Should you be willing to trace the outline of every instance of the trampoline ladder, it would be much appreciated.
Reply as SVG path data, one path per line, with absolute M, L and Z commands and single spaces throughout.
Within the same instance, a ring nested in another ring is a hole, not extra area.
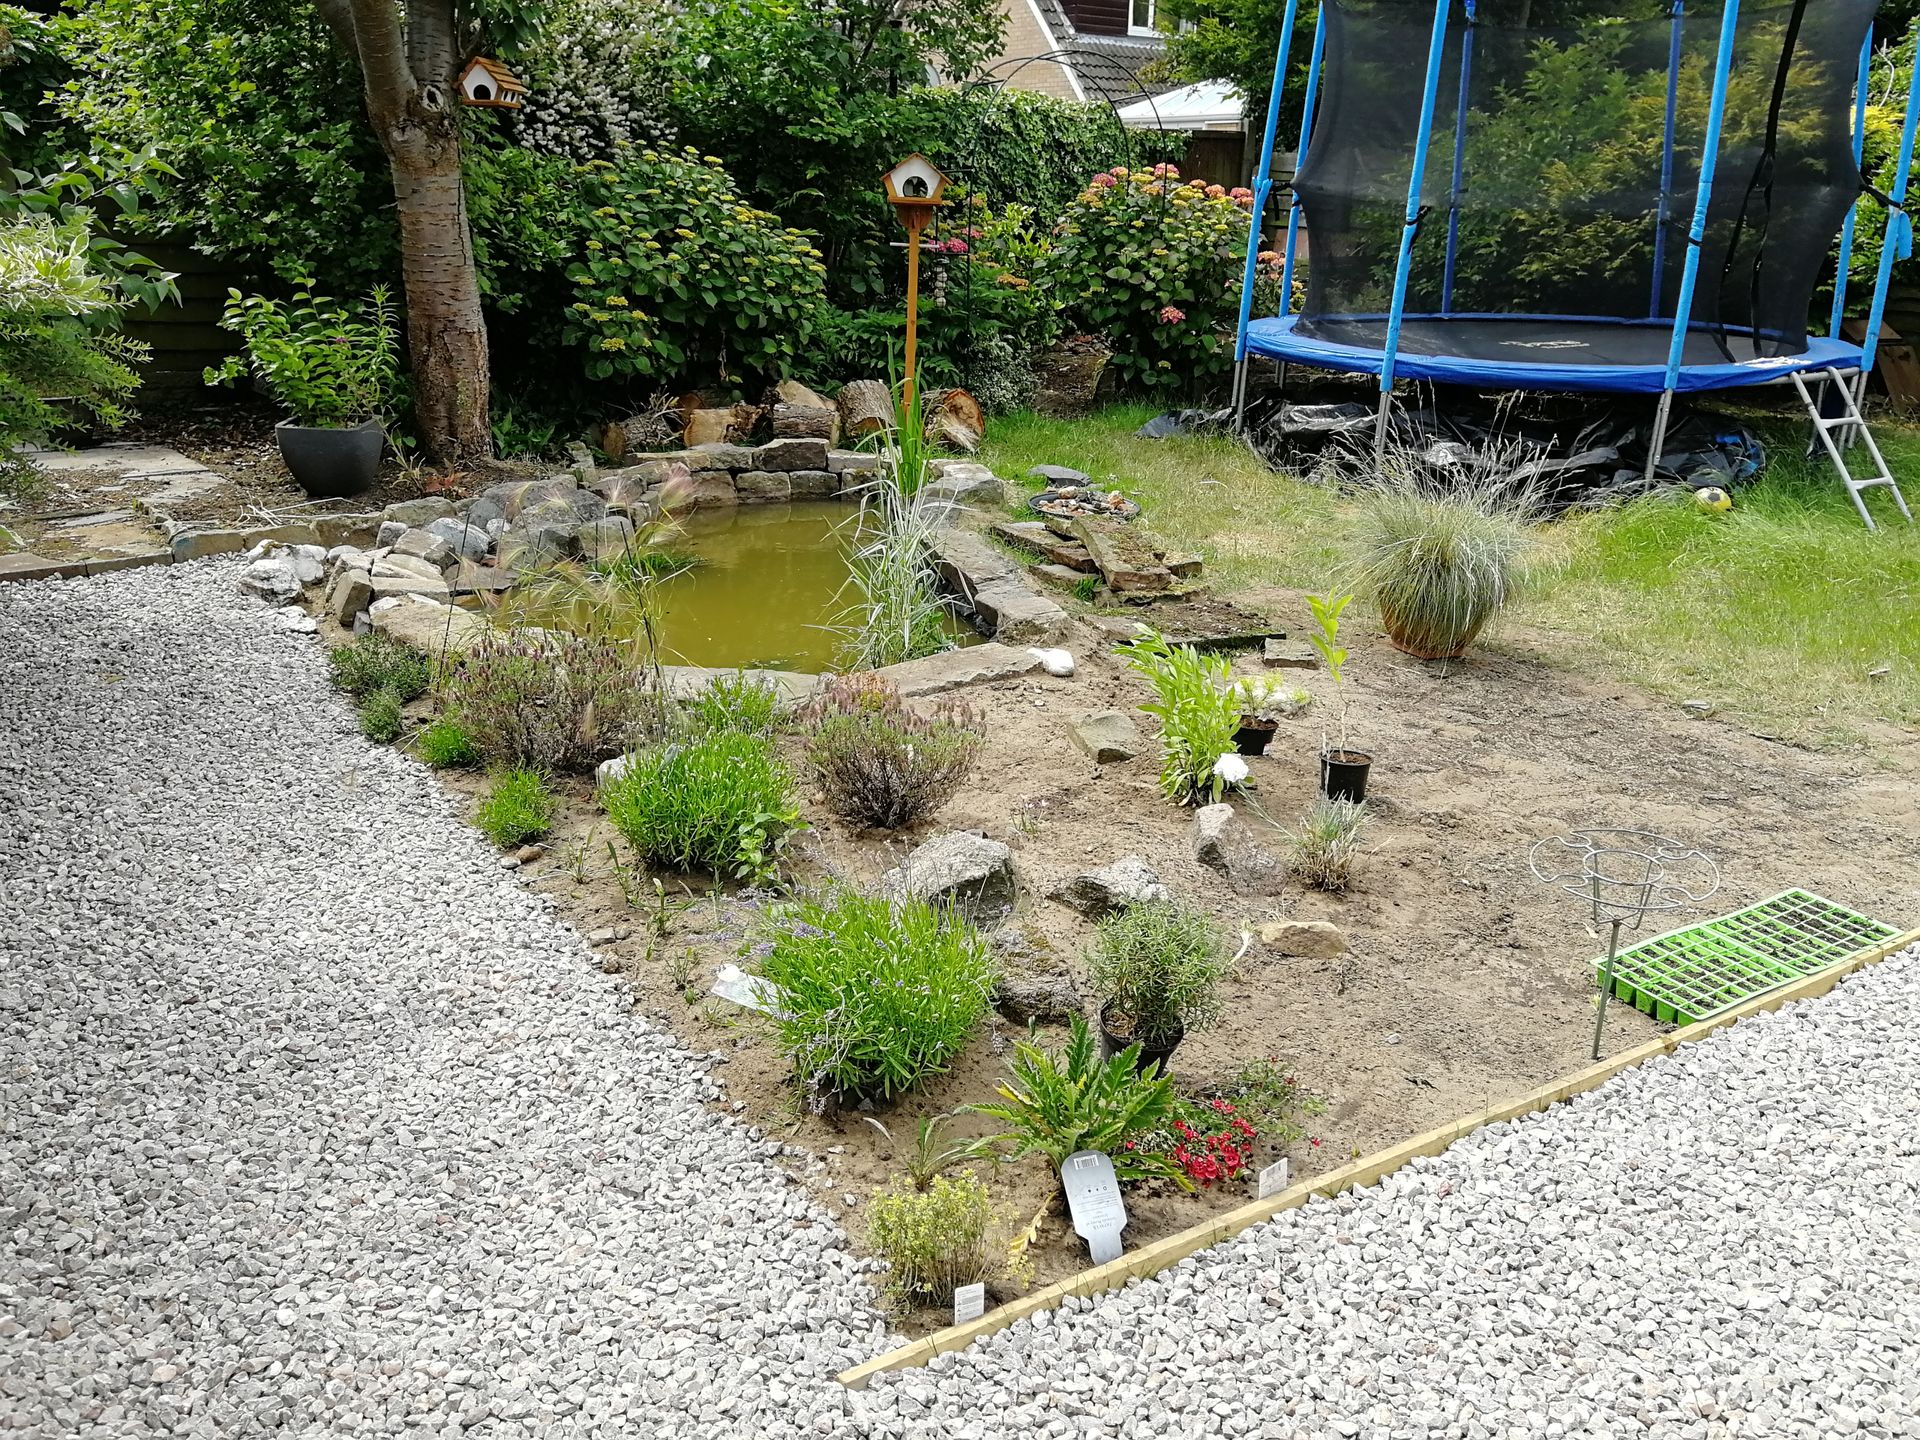
M 1809 387 L 1805 373 L 1793 372 L 1790 377 L 1812 419 L 1814 429 L 1869 531 L 1878 529 L 1864 501 L 1862 491 L 1883 485 L 1890 491 L 1902 516 L 1911 524 L 1913 517 L 1859 406 L 1859 398 L 1854 385 L 1834 367 L 1820 373 L 1819 391 Z M 1856 475 L 1847 454 L 1856 441 L 1864 444 L 1873 465 L 1870 474 Z M 1823 414 L 1823 402 L 1826 392 L 1838 395 L 1840 414 L 1833 416 Z

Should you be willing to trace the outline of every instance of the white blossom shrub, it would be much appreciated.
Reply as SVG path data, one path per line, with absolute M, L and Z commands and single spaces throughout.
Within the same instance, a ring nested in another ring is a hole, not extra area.
M 674 137 L 667 115 L 672 12 L 657 0 L 556 0 L 538 43 L 519 60 L 531 89 L 523 108 L 513 117 L 516 142 L 530 149 L 583 162 L 607 157 L 621 146 L 660 146 Z

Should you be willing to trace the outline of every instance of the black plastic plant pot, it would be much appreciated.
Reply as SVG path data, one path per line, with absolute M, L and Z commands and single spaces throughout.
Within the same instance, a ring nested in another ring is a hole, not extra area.
M 370 489 L 377 478 L 385 439 L 383 424 L 377 418 L 349 428 L 297 426 L 287 421 L 275 426 L 275 433 L 284 462 L 298 484 L 311 496 L 328 498 L 355 495 Z
M 1347 750 L 1324 751 L 1321 757 L 1321 792 L 1330 799 L 1359 803 L 1365 799 L 1372 756 L 1366 753 Z
M 1277 730 L 1277 722 L 1266 724 L 1243 717 L 1234 737 L 1237 752 L 1243 756 L 1260 756 L 1265 754 L 1269 744 Z
M 1184 1026 L 1177 1026 L 1170 1038 L 1162 1036 L 1155 1045 L 1142 1042 L 1136 1061 L 1136 1070 L 1144 1074 L 1149 1066 L 1157 1066 L 1162 1074 L 1169 1072 L 1172 1054 L 1184 1038 Z M 1111 1058 L 1136 1042 L 1134 1035 L 1117 1033 L 1110 1018 L 1111 1006 L 1103 1006 L 1100 1015 L 1103 1059 Z

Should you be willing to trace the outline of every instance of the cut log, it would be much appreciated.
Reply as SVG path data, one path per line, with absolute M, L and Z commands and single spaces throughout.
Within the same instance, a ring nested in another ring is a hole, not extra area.
M 1095 516 L 1077 516 L 1073 523 L 1073 529 L 1111 589 L 1117 592 L 1151 593 L 1171 588 L 1173 576 L 1158 560 L 1149 545 L 1124 523 Z
M 823 397 L 802 383 L 790 379 L 779 382 L 774 388 L 768 404 L 779 403 L 813 409 L 834 409 L 834 402 Z
M 734 411 L 730 408 L 703 408 L 692 411 L 687 418 L 684 434 L 684 442 L 687 447 L 728 441 L 734 424 Z
M 844 385 L 836 397 L 842 420 L 843 435 L 856 438 L 872 435 L 892 428 L 895 422 L 895 411 L 891 390 L 884 382 L 873 380 L 857 380 Z
M 840 411 L 829 405 L 816 406 L 780 401 L 771 406 L 771 436 L 776 439 L 793 438 L 816 438 L 825 440 L 831 446 L 838 442 L 841 425 Z
M 968 453 L 976 452 L 985 428 L 984 413 L 975 398 L 964 388 L 928 391 L 923 408 L 923 420 L 928 440 Z

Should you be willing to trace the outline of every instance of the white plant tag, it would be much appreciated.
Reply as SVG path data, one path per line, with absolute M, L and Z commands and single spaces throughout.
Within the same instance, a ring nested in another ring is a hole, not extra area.
M 955 1288 L 954 1297 L 953 1323 L 959 1325 L 978 1318 L 985 1312 L 985 1283 L 975 1283 Z
M 1290 1175 L 1290 1161 L 1284 1157 L 1258 1172 L 1255 1198 L 1264 1199 L 1288 1187 Z
M 1098 1151 L 1082 1151 L 1068 1156 L 1062 1167 L 1062 1180 L 1075 1232 L 1087 1241 L 1091 1258 L 1096 1264 L 1118 1259 L 1124 1251 L 1120 1237 L 1128 1219 L 1111 1159 Z

